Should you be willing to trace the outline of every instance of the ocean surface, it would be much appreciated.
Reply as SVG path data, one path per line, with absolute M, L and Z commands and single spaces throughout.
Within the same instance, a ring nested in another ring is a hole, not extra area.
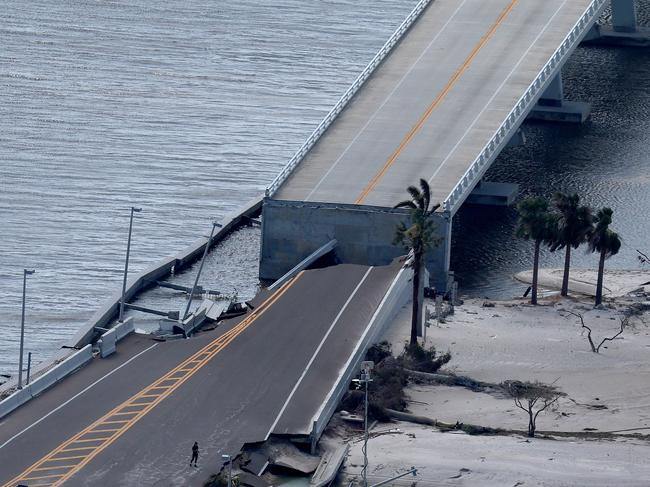
M 130 271 L 134 273 L 179 250 L 210 230 L 210 221 L 242 205 L 264 189 L 408 13 L 415 0 L 241 0 L 233 3 L 202 0 L 65 2 L 4 0 L 0 41 L 0 374 L 14 374 L 17 366 L 23 268 L 37 269 L 27 282 L 26 351 L 32 351 L 37 362 L 49 357 L 121 284 L 130 206 L 143 207 L 134 224 Z M 589 204 L 614 208 L 615 227 L 625 240 L 623 250 L 607 264 L 619 268 L 639 268 L 634 248 L 649 250 L 650 168 L 650 49 L 579 48 L 565 70 L 567 97 L 593 103 L 593 119 L 583 126 L 527 125 L 528 145 L 506 150 L 491 170 L 488 179 L 520 183 L 523 194 L 578 191 Z M 454 228 L 453 266 L 466 293 L 497 298 L 520 294 L 524 287 L 511 279 L 512 273 L 530 267 L 530 245 L 512 238 L 516 215 L 512 209 L 466 208 L 458 214 Z M 259 230 L 246 227 L 211 252 L 202 281 L 204 286 L 248 298 L 256 292 Z M 186 298 L 170 290 L 154 290 L 141 298 L 138 303 L 167 310 L 183 308 Z M 595 267 L 596 258 L 576 251 L 576 266 Z M 158 320 L 138 313 L 138 328 L 154 328 Z M 179 283 L 192 283 L 193 268 L 173 279 Z M 544 265 L 560 265 L 561 255 L 544 255 Z M 641 3 L 643 20 L 648 10 L 647 1 Z

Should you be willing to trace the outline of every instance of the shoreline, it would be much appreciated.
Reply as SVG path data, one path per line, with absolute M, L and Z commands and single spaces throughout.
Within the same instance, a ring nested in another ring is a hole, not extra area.
M 418 467 L 419 477 L 402 479 L 404 485 L 413 481 L 445 485 L 488 486 L 538 485 L 558 487 L 611 486 L 646 487 L 650 472 L 646 459 L 650 452 L 650 286 L 638 287 L 637 273 L 616 272 L 622 285 L 639 289 L 634 293 L 607 299 L 602 307 L 594 308 L 592 299 L 583 295 L 542 297 L 538 306 L 530 306 L 525 299 L 497 301 L 469 298 L 441 323 L 434 323 L 428 328 L 426 344 L 442 352 L 451 351 L 452 359 L 443 370 L 494 384 L 509 380 L 536 381 L 556 385 L 566 394 L 553 409 L 540 414 L 537 421 L 538 435 L 534 438 L 526 438 L 527 415 L 499 390 L 477 392 L 457 386 L 410 382 L 405 390 L 408 400 L 408 413 L 446 423 L 461 423 L 506 430 L 497 434 L 471 435 L 458 430 L 443 432 L 438 428 L 411 423 L 397 422 L 375 425 L 369 444 L 369 475 L 372 482 L 384 480 L 413 466 Z M 399 354 L 409 335 L 410 307 L 406 306 L 399 313 L 384 338 L 391 343 L 393 354 Z M 614 335 L 623 316 L 629 316 L 629 324 L 621 336 L 605 344 L 599 353 L 592 352 L 577 318 L 568 312 L 580 313 L 593 331 L 594 340 Z M 350 442 L 350 453 L 341 476 L 346 482 L 360 474 L 363 463 L 358 433 L 346 432 L 355 435 Z M 335 432 L 345 428 L 333 421 Z M 433 307 L 431 300 L 424 300 L 427 307 Z

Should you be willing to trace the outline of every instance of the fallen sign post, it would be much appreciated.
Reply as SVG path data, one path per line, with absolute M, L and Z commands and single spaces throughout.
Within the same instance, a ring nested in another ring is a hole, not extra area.
M 378 487 L 389 483 L 395 480 L 406 476 L 412 474 L 414 477 L 417 476 L 417 470 L 414 466 L 410 470 L 404 473 L 398 475 L 391 478 L 370 486 L 371 487 Z

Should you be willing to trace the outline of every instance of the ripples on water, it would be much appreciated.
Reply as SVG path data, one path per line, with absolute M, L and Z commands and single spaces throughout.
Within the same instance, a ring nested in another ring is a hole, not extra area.
M 650 82 L 650 50 L 644 49 L 579 48 L 564 68 L 565 90 L 568 99 L 592 102 L 592 118 L 582 126 L 554 124 L 526 124 L 527 146 L 505 149 L 485 177 L 489 180 L 519 183 L 521 194 L 543 195 L 550 198 L 555 191 L 578 192 L 587 204 L 595 208 L 610 206 L 614 211 L 613 227 L 623 238 L 622 251 L 607 262 L 607 267 L 637 270 L 640 266 L 635 249 L 648 250 L 650 246 Z M 454 245 L 452 253 L 452 267 L 458 275 L 462 289 L 469 294 L 494 298 L 508 298 L 522 294 L 526 287 L 510 278 L 515 273 L 532 267 L 532 244 L 513 238 L 517 216 L 514 208 L 496 208 L 464 207 L 454 220 Z M 597 268 L 597 257 L 581 248 L 572 253 L 573 267 Z M 562 250 L 556 253 L 542 252 L 541 266 L 563 267 L 563 254 Z
M 209 229 L 209 222 L 259 194 L 313 129 L 416 2 L 395 0 L 210 2 L 202 0 L 58 3 L 5 0 L 0 35 L 0 211 L 2 259 L 0 267 L 0 373 L 12 372 L 17 361 L 22 267 L 38 269 L 28 283 L 27 347 L 41 359 L 55 350 L 49 337 L 59 341 L 71 336 L 102 302 L 120 286 L 129 205 L 143 206 L 135 224 L 131 266 L 133 273 L 178 250 Z M 636 267 L 632 247 L 647 245 L 647 216 L 650 209 L 648 167 L 650 80 L 648 50 L 579 49 L 567 69 L 568 96 L 594 103 L 593 121 L 582 127 L 531 126 L 528 147 L 507 150 L 491 171 L 490 179 L 518 182 L 525 193 L 581 190 L 590 204 L 611 204 L 626 246 L 609 266 Z M 477 293 L 508 297 L 521 290 L 508 276 L 531 265 L 528 245 L 511 238 L 516 217 L 511 209 L 464 209 L 455 223 L 454 265 L 465 289 Z M 254 294 L 259 232 L 244 228 L 210 255 L 203 284 L 227 292 L 233 285 L 242 297 Z M 166 309 L 181 309 L 185 298 L 168 290 L 152 290 L 139 303 Z M 594 261 L 578 252 L 577 265 L 592 266 Z M 154 326 L 157 320 L 138 316 L 138 326 Z M 176 276 L 176 282 L 191 283 L 192 271 Z M 559 255 L 545 261 L 559 264 Z
M 54 348 L 45 338 L 67 339 L 120 284 L 129 205 L 144 207 L 135 224 L 131 270 L 135 272 L 169 254 L 173 254 L 208 230 L 210 220 L 238 207 L 262 191 L 415 4 L 412 0 L 344 0 L 314 1 L 294 0 L 215 2 L 206 0 L 66 2 L 3 0 L 0 39 L 0 209 L 2 261 L 0 268 L 0 373 L 16 367 L 23 266 L 38 269 L 28 282 L 27 349 L 42 357 Z M 225 267 L 223 280 L 236 281 L 237 266 Z

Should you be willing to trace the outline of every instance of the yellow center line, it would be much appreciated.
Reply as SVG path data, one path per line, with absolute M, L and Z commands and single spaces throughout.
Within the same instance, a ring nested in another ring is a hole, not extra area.
M 397 159 L 402 152 L 424 125 L 434 111 L 441 103 L 456 84 L 474 60 L 478 54 L 485 46 L 518 2 L 520 0 L 510 0 L 509 5 L 504 9 L 488 31 L 473 49 L 460 67 L 455 72 L 451 78 L 411 129 L 402 140 L 399 145 L 391 155 L 380 170 L 372 179 L 355 201 L 355 204 L 361 204 Z
M 56 455 L 65 452 L 76 450 L 89 450 L 87 454 L 81 455 L 80 462 L 65 474 L 53 475 L 47 477 L 60 477 L 51 485 L 60 486 L 116 440 L 157 405 L 166 398 L 210 361 L 216 355 L 233 341 L 270 308 L 276 302 L 296 283 L 303 273 L 301 271 L 296 278 L 287 282 L 261 304 L 247 317 L 228 331 L 217 338 L 156 381 L 119 405 L 86 428 L 64 442 L 48 454 L 39 460 L 3 487 L 12 487 L 16 484 L 26 480 L 36 480 L 36 478 L 28 478 L 29 475 L 49 462 L 57 460 Z M 121 414 L 133 415 L 123 426 L 115 430 L 113 435 L 106 438 L 91 439 L 80 439 L 112 418 Z M 135 406 L 133 402 L 143 395 L 152 393 L 153 389 L 164 389 L 156 394 L 155 400 L 145 405 L 139 404 L 143 409 L 139 411 L 120 412 L 121 409 Z M 173 385 L 161 387 L 157 384 L 171 380 L 169 376 L 188 366 L 192 362 L 198 362 L 183 378 L 176 379 Z M 79 448 L 67 448 L 76 443 L 93 441 L 102 441 L 103 443 L 91 447 Z M 212 350 L 206 354 L 207 349 Z

